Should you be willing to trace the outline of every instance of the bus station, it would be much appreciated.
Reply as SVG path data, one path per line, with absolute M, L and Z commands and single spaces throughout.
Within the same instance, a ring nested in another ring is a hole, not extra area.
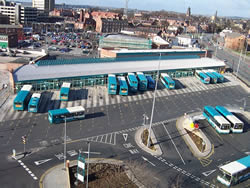
M 202 58 L 190 56 L 170 57 L 166 56 L 160 58 L 156 56 L 152 57 L 121 58 L 115 59 L 111 58 L 95 59 L 83 59 L 61 60 L 41 60 L 34 64 L 25 65 L 15 70 L 13 74 L 14 89 L 18 92 L 24 84 L 31 84 L 34 91 L 52 90 L 60 88 L 63 82 L 70 82 L 72 88 L 81 88 L 87 86 L 102 85 L 106 85 L 107 83 L 108 74 L 114 74 L 122 76 L 126 76 L 128 72 L 142 72 L 145 74 L 150 75 L 155 79 L 157 74 L 158 66 L 161 73 L 166 72 L 170 77 L 175 78 L 194 76 L 195 70 L 212 69 L 222 73 L 225 69 L 225 63 L 222 61 L 209 58 Z

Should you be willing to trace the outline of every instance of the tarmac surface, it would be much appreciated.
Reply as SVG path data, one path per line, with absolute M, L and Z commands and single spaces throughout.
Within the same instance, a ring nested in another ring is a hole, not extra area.
M 206 121 L 202 122 L 200 126 L 203 132 L 211 142 L 213 148 L 211 154 L 206 158 L 197 159 L 189 149 L 176 127 L 176 120 L 185 113 L 201 112 L 205 105 L 221 105 L 232 108 L 239 108 L 243 106 L 241 99 L 246 98 L 248 101 L 249 93 L 238 84 L 234 84 L 221 86 L 215 85 L 210 89 L 203 88 L 199 85 L 195 87 L 189 87 L 190 92 L 181 92 L 177 89 L 174 93 L 160 89 L 161 96 L 157 95 L 155 107 L 155 113 L 153 121 L 153 129 L 162 151 L 162 155 L 155 157 L 138 147 L 134 139 L 136 131 L 141 128 L 143 121 L 143 114 L 150 115 L 152 107 L 152 98 L 143 98 L 144 94 L 125 97 L 115 97 L 111 103 L 101 103 L 92 101 L 84 103 L 90 105 L 86 110 L 86 119 L 67 123 L 67 160 L 76 160 L 80 151 L 87 151 L 87 142 L 91 141 L 91 157 L 112 158 L 128 162 L 133 161 L 143 168 L 144 175 L 152 178 L 144 178 L 144 184 L 153 187 L 179 186 L 204 187 L 209 187 L 220 186 L 216 180 L 219 165 L 224 164 L 229 161 L 233 161 L 245 156 L 250 152 L 249 139 L 250 134 L 249 121 L 240 116 L 246 123 L 243 134 L 219 135 Z M 0 123 L 0 164 L 1 168 L 0 175 L 0 182 L 6 187 L 37 187 L 42 174 L 52 167 L 62 163 L 63 159 L 64 124 L 49 124 L 46 113 L 33 114 L 25 112 L 14 112 L 14 114 L 10 111 L 12 100 L 8 101 L 5 105 L 6 109 L 5 116 Z M 11 159 L 12 149 L 15 149 L 17 153 L 22 152 L 24 147 L 21 137 L 27 135 L 26 150 L 31 153 L 20 160 L 21 162 Z M 52 107 L 57 103 L 47 100 L 42 108 Z M 66 105 L 73 106 L 80 101 L 69 101 Z M 249 112 L 249 104 L 247 101 L 246 108 Z M 76 93 L 75 97 L 80 97 Z M 13 177 L 17 177 L 15 182 Z M 190 82 L 186 80 L 183 82 Z

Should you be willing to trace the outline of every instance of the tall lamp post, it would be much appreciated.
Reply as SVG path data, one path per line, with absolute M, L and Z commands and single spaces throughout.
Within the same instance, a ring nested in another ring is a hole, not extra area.
M 161 58 L 161 54 L 160 52 L 158 67 L 156 81 L 154 92 L 153 101 L 151 115 L 149 128 L 148 132 L 149 132 L 148 134 L 147 147 L 151 146 L 149 144 L 151 135 L 151 131 L 153 118 L 155 103 L 156 93 L 158 82 L 160 67 Z
M 65 132 L 64 137 L 64 169 L 66 169 L 66 116 L 64 116 L 65 120 L 64 125 L 64 134 Z
M 90 149 L 90 142 L 88 142 L 88 162 L 87 173 L 87 177 L 86 188 L 88 188 L 88 178 L 89 168 L 89 164 L 90 160 L 89 162 Z

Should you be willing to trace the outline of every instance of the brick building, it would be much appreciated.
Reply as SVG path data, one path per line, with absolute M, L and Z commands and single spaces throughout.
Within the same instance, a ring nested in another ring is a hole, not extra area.
M 18 34 L 17 35 L 18 40 L 19 40 L 23 39 L 24 35 L 23 34 L 23 27 L 20 25 L 10 25 L 0 24 L 0 34 L 4 34 L 8 35 L 14 33 Z
M 128 26 L 128 21 L 126 20 L 110 19 L 102 18 L 98 18 L 94 20 L 96 20 L 96 31 L 102 33 L 104 33 L 119 32 Z
M 245 49 L 246 37 L 243 35 L 239 33 L 233 32 L 231 33 L 227 33 L 225 37 L 225 47 L 233 50 L 237 50 L 238 51 L 243 50 Z

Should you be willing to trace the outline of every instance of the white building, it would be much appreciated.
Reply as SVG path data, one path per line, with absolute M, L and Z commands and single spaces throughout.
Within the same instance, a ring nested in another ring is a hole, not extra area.
M 56 0 L 32 0 L 32 7 L 34 7 L 41 11 L 48 12 L 52 11 L 53 9 L 54 11 L 55 1 Z
M 193 47 L 198 43 L 198 39 L 193 37 L 194 36 L 188 35 L 178 35 L 177 37 L 178 41 L 178 45 L 188 47 Z
M 29 7 L 25 7 L 20 4 L 18 4 L 11 2 L 6 2 L 5 0 L 1 0 L 3 1 L 0 1 L 0 13 L 9 17 L 10 23 L 11 24 L 22 24 L 36 22 L 37 16 L 37 9 L 35 8 Z

